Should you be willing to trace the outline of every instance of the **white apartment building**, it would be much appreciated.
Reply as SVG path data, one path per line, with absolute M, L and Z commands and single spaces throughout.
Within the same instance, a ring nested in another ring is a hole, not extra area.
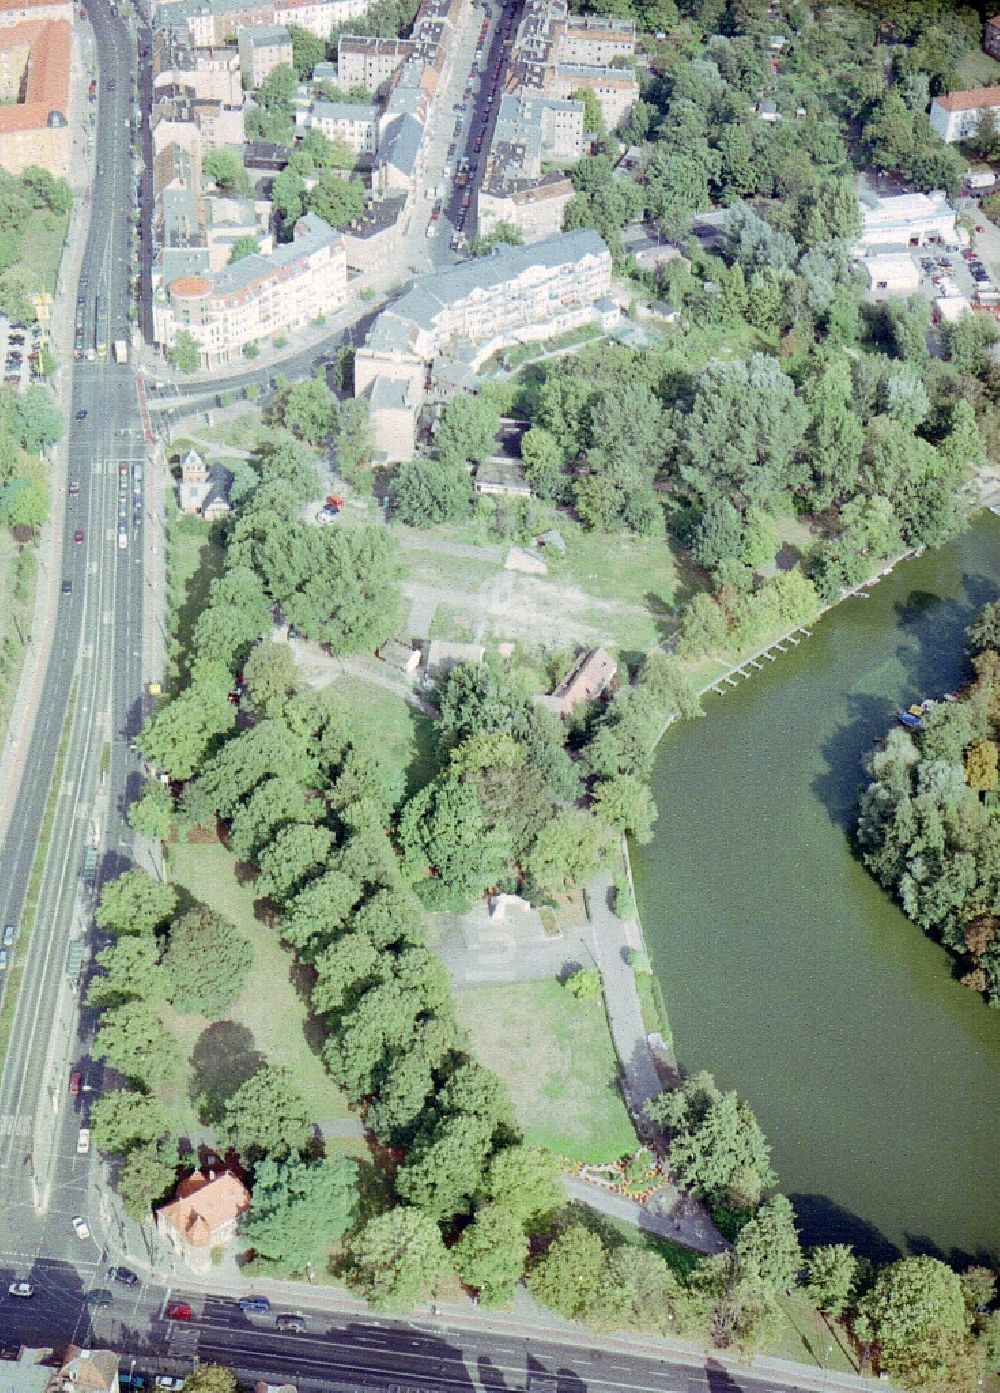
M 953 143 L 967 139 L 974 134 L 981 111 L 991 111 L 1000 120 L 1000 85 L 972 90 L 952 92 L 935 97 L 932 102 L 929 116 L 931 127 L 946 143 Z
M 307 214 L 295 225 L 293 242 L 275 247 L 268 255 L 254 254 L 213 274 L 180 276 L 156 292 L 153 305 L 154 337 L 164 355 L 171 350 L 180 331 L 186 330 L 199 345 L 203 367 L 214 368 L 238 359 L 244 348 L 272 336 L 304 327 L 320 315 L 330 314 L 343 304 L 347 294 L 346 255 L 343 238 L 314 214 Z
M 636 47 L 635 26 L 633 21 L 618 18 L 589 15 L 570 15 L 560 25 L 557 42 L 558 60 L 565 63 L 601 66 L 610 66 L 614 59 L 634 55 Z
M 936 191 L 929 194 L 916 193 L 880 198 L 870 196 L 860 202 L 863 227 L 860 241 L 863 248 L 921 246 L 930 241 L 953 246 L 957 244 L 956 215 L 944 192 Z
M 634 72 L 626 68 L 614 68 L 595 65 L 559 62 L 548 84 L 549 93 L 558 98 L 571 98 L 581 90 L 590 90 L 600 103 L 602 115 L 608 130 L 612 130 L 640 97 L 640 88 Z
M 469 349 L 468 363 L 473 368 L 501 345 L 555 335 L 599 317 L 611 285 L 612 257 L 600 236 L 591 229 L 579 229 L 524 247 L 503 247 L 493 254 L 420 279 L 401 299 L 382 312 L 355 358 L 355 394 L 371 397 L 374 435 L 386 445 L 391 440 L 395 460 L 412 457 L 427 364 L 450 345 L 460 342 Z M 382 432 L 378 407 L 392 395 L 392 419 Z M 387 380 L 406 385 L 406 391 L 378 386 Z M 410 428 L 401 428 L 404 413 L 409 413 Z
M 363 86 L 375 95 L 384 90 L 416 47 L 412 40 L 343 35 L 339 38 L 337 59 L 338 83 L 344 91 L 356 86 Z
M 340 141 L 357 154 L 375 154 L 378 143 L 378 110 L 374 105 L 317 101 L 296 112 L 296 126 L 302 130 L 317 130 L 329 139 Z
M 238 47 L 243 87 L 248 90 L 257 90 L 277 67 L 283 65 L 291 66 L 293 55 L 291 34 L 285 26 L 278 23 L 241 28 L 238 34 Z

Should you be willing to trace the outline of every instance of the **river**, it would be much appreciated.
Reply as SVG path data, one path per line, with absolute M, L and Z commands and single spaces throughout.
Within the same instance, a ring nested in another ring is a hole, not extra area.
M 1000 519 L 985 513 L 971 530 L 944 549 L 903 564 L 864 599 L 849 600 L 821 619 L 808 640 L 723 697 L 706 696 L 706 718 L 670 729 L 658 753 L 653 786 L 660 815 L 653 844 L 635 851 L 633 862 L 647 945 L 665 996 L 680 1063 L 684 1069 L 706 1068 L 750 1101 L 770 1139 L 781 1188 L 793 1199 L 806 1242 L 851 1241 L 872 1258 L 923 1250 L 955 1259 L 1000 1256 L 1000 1014 L 952 979 L 948 956 L 910 923 L 853 858 L 848 839 L 863 773 L 861 755 L 886 733 L 901 705 L 955 686 L 962 670 L 962 632 L 982 603 L 1000 594 Z

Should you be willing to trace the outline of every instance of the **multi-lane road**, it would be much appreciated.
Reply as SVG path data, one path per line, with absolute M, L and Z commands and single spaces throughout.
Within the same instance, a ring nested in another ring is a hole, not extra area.
M 47 805 L 53 811 L 33 930 L 16 944 L 24 970 L 0 1094 L 0 1343 L 60 1346 L 69 1340 L 112 1347 L 147 1370 L 182 1373 L 195 1358 L 224 1362 L 242 1373 L 336 1389 L 517 1390 L 554 1377 L 560 1393 L 630 1390 L 763 1390 L 819 1387 L 819 1379 L 729 1370 L 699 1355 L 668 1362 L 662 1352 L 621 1345 L 602 1348 L 585 1338 L 493 1325 L 470 1314 L 425 1321 L 389 1321 L 351 1313 L 316 1287 L 284 1294 L 283 1308 L 302 1311 L 307 1330 L 295 1335 L 277 1333 L 272 1317 L 248 1318 L 228 1294 L 183 1289 L 145 1254 L 122 1254 L 123 1230 L 109 1210 L 95 1156 L 77 1154 L 77 1138 L 102 1073 L 87 1055 L 92 1020 L 79 1007 L 65 971 L 70 944 L 92 933 L 92 899 L 80 876 L 85 847 L 96 835 L 103 878 L 129 864 L 133 846 L 124 811 L 139 775 L 128 746 L 141 721 L 144 594 L 143 534 L 147 521 L 133 466 L 149 468 L 133 365 L 114 363 L 109 341 L 99 354 L 97 297 L 108 306 L 108 340 L 128 337 L 131 221 L 135 183 L 129 126 L 136 78 L 136 36 L 105 0 L 86 0 L 98 65 L 99 105 L 91 213 L 79 284 L 87 346 L 96 351 L 74 365 L 65 525 L 53 646 L 25 767 L 0 860 L 0 921 L 20 926 Z M 119 1287 L 107 1278 L 107 1264 L 124 1258 L 142 1274 L 137 1287 Z M 163 1318 L 170 1292 L 191 1302 L 193 1319 L 182 1324 Z M 281 365 L 290 377 L 313 370 L 317 348 Z M 6 1295 L 14 1279 L 31 1280 L 36 1292 L 28 1301 Z M 69 1094 L 69 1071 L 82 1066 L 84 1089 Z M 80 1240 L 71 1226 L 75 1215 L 86 1219 L 92 1236 Z M 246 381 L 260 382 L 267 370 L 246 373 Z M 110 1306 L 93 1294 L 112 1290 Z

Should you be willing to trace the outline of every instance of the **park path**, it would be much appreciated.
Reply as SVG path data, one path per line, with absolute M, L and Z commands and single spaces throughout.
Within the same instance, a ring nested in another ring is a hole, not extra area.
M 609 1025 L 622 1072 L 626 1102 L 633 1117 L 641 1121 L 645 1104 L 663 1090 L 648 1042 L 633 970 L 628 961 L 630 945 L 626 923 L 612 911 L 613 879 L 610 871 L 603 871 L 590 884 L 587 891 L 597 965 L 602 977 Z
M 562 1183 L 568 1196 L 609 1217 L 626 1223 L 642 1231 L 667 1239 L 703 1253 L 710 1254 L 726 1251 L 730 1246 L 715 1229 L 703 1207 L 684 1192 L 669 1183 L 659 1187 L 649 1204 L 644 1204 L 572 1175 L 562 1175 Z
M 425 534 L 406 529 L 399 529 L 397 535 L 402 550 L 422 551 L 464 559 L 494 564 L 503 566 L 509 548 L 502 546 L 470 544 L 454 542 L 432 537 Z

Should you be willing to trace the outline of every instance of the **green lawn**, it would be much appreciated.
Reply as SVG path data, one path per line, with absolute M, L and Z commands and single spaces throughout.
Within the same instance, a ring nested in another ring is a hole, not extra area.
M 34 545 L 22 547 L 17 544 L 9 530 L 5 529 L 0 534 L 0 741 L 4 738 L 16 695 L 34 606 L 37 571 L 37 558 Z
M 832 1328 L 819 1312 L 802 1300 L 791 1298 L 780 1298 L 780 1305 L 786 1318 L 785 1332 L 777 1348 L 770 1352 L 774 1357 L 826 1368 L 834 1373 L 858 1373 L 858 1364 L 843 1328 L 835 1323 Z
M 304 983 L 290 953 L 281 944 L 274 930 L 259 920 L 254 911 L 255 896 L 252 883 L 242 886 L 235 875 L 236 861 L 219 842 L 181 843 L 170 847 L 170 876 L 174 883 L 233 923 L 253 945 L 254 960 L 247 986 L 234 1005 L 226 1022 L 212 1024 L 203 1018 L 167 1013 L 167 1022 L 188 1049 L 196 1051 L 201 1063 L 188 1069 L 184 1084 L 169 1101 L 174 1102 L 180 1124 L 194 1125 L 189 1102 L 191 1093 L 209 1089 L 225 1093 L 254 1071 L 261 1059 L 288 1067 L 316 1123 L 349 1117 L 347 1098 L 321 1063 L 319 1029 L 310 1021 L 304 998 Z
M 1000 84 L 1000 63 L 985 53 L 979 48 L 968 50 L 958 65 L 958 73 L 961 80 L 960 85 L 964 90 Z
M 208 589 L 212 581 L 221 573 L 224 554 L 218 532 L 201 518 L 180 516 L 174 503 L 172 514 L 168 508 L 167 564 L 168 620 L 171 641 L 169 653 L 171 676 L 177 672 L 180 653 L 188 651 L 194 626 L 207 602 Z
M 579 1002 L 555 980 L 461 989 L 456 994 L 456 1016 L 469 1032 L 479 1059 L 506 1081 L 521 1125 L 529 1141 L 547 1147 L 558 1155 L 593 1163 L 608 1162 L 636 1149 L 637 1140 L 618 1088 L 618 1069 L 601 998 Z
M 46 209 L 39 209 L 32 213 L 26 226 L 22 241 L 19 263 L 36 276 L 42 289 L 54 294 L 57 282 L 59 266 L 68 226 L 69 214 L 58 214 Z
M 337 680 L 335 689 L 345 700 L 365 738 L 365 744 L 377 749 L 393 770 L 399 770 L 404 776 L 408 795 L 413 793 L 433 776 L 435 765 L 434 753 L 435 741 L 433 721 L 412 706 L 401 696 L 356 677 L 345 676 Z

